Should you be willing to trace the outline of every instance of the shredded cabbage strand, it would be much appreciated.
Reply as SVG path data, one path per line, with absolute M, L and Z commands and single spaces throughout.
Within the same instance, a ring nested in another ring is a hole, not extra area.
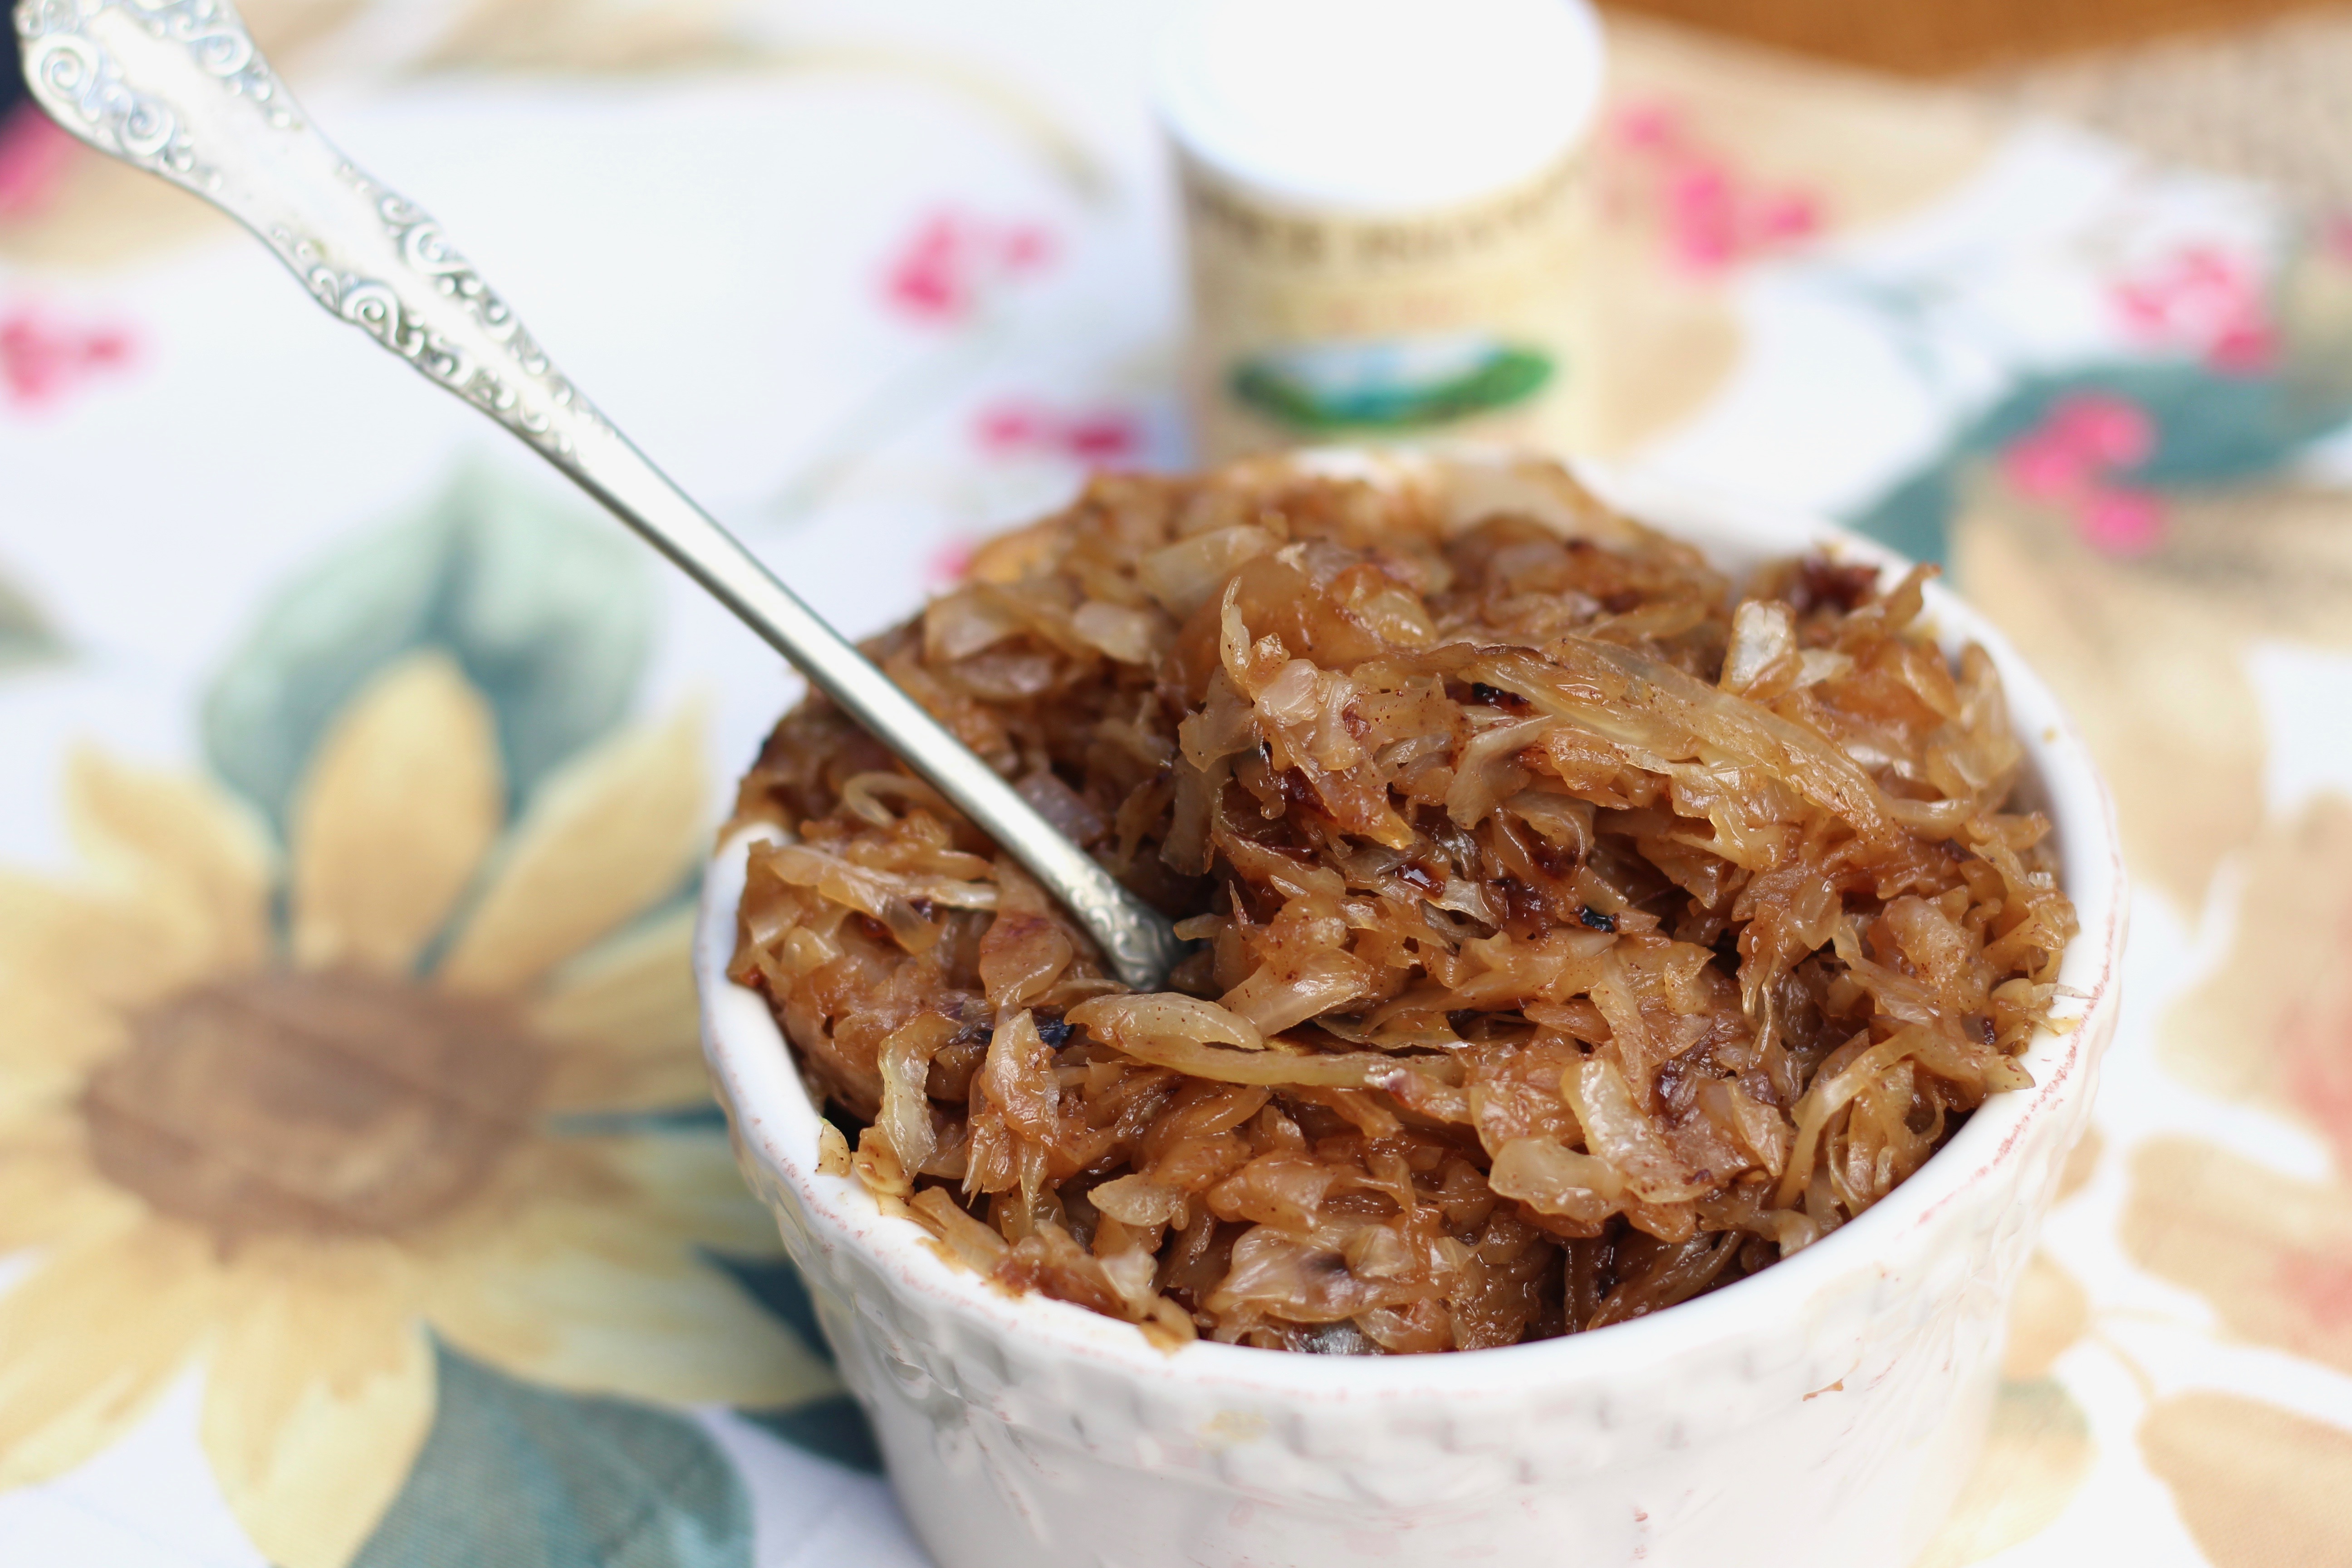
M 1987 1096 L 2030 1081 L 2017 1058 L 2047 1016 L 2075 917 L 2055 879 L 2046 819 L 2016 799 L 2024 761 L 1990 658 L 1974 647 L 1950 659 L 1917 625 L 1925 579 L 1817 557 L 1772 564 L 1736 589 L 1695 550 L 1606 510 L 1555 469 L 1486 493 L 1314 476 L 1261 462 L 1195 479 L 1100 478 L 1066 510 L 984 545 L 962 584 L 868 647 L 888 673 L 1199 946 L 1162 994 L 1128 993 L 1064 913 L 974 829 L 821 698 L 785 717 L 743 784 L 738 815 L 783 830 L 751 856 L 732 974 L 770 999 L 805 1078 L 857 1143 L 846 1168 L 961 1266 L 1130 1321 L 1171 1347 L 1195 1336 L 1326 1354 L 1470 1350 L 1581 1331 L 1660 1310 L 1759 1270 L 1860 1215 L 1917 1169 Z

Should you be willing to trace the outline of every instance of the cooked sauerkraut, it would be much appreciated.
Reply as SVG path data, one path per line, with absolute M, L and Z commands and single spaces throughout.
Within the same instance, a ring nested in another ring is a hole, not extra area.
M 739 816 L 785 831 L 751 853 L 733 976 L 768 997 L 812 1089 L 846 1136 L 832 1156 L 973 1270 L 1137 1323 L 1154 1337 L 1355 1354 L 1477 1349 L 1581 1331 L 1653 1312 L 1761 1269 L 1858 1215 L 1916 1170 L 1987 1095 L 2030 1082 L 2016 1058 L 2049 1009 L 2074 915 L 2053 874 L 2046 817 L 2011 804 L 2022 761 L 1990 658 L 1974 647 L 1949 660 L 1916 625 L 1924 579 L 1816 557 L 1768 566 L 1738 591 L 1697 550 L 1611 513 L 1556 469 L 1479 500 L 1404 477 L 1346 479 L 1265 461 L 1196 479 L 1100 478 L 1067 510 L 982 547 L 962 584 L 868 647 L 878 663 L 1054 820 L 1201 944 L 1160 994 L 1127 992 L 1066 915 L 1018 868 L 837 710 L 813 698 L 782 720 L 742 787 Z

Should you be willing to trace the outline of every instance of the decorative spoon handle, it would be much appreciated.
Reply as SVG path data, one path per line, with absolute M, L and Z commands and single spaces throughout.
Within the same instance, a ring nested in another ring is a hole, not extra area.
M 265 242 L 323 305 L 519 436 L 703 585 L 1037 877 L 1092 933 L 1122 982 L 1156 990 L 1182 949 L 1169 922 L 1124 888 L 795 595 L 662 473 L 572 386 L 428 215 L 357 169 L 314 127 L 271 69 L 228 0 L 19 0 L 14 17 L 33 95 L 58 124 L 100 152 L 183 186 L 228 213 Z

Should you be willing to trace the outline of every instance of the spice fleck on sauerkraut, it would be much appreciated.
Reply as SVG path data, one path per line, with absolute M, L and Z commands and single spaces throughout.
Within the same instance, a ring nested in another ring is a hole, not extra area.
M 786 832 L 751 852 L 733 976 L 769 998 L 811 1087 L 855 1138 L 854 1174 L 973 1270 L 1141 1325 L 1149 1334 L 1333 1353 L 1477 1349 L 1585 1330 L 1653 1312 L 1761 1269 L 1864 1212 L 1914 1172 L 1988 1095 L 2031 1081 L 2016 1058 L 2046 1015 L 2074 914 L 2054 879 L 2045 816 L 2011 803 L 2022 761 L 1991 660 L 1975 647 L 1949 660 L 1917 626 L 1924 578 L 1812 557 L 1767 567 L 1738 592 L 1695 549 L 1612 514 L 1551 473 L 1545 505 L 1465 518 L 1460 496 L 1259 462 L 1197 479 L 1100 478 L 1066 510 L 983 547 L 965 584 L 869 647 L 887 672 L 1200 946 L 1161 994 L 1128 993 L 1053 900 L 862 731 L 818 698 L 784 718 L 743 785 L 738 816 Z

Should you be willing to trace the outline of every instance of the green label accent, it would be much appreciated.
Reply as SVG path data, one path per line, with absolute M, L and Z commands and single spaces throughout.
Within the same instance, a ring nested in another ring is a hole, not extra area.
M 1442 425 L 1529 400 L 1551 381 L 1556 368 L 1551 358 L 1538 350 L 1475 334 L 1442 337 L 1318 343 L 1272 350 L 1253 356 L 1236 366 L 1229 382 L 1233 394 L 1241 403 L 1297 430 L 1318 434 L 1349 430 L 1401 431 Z

